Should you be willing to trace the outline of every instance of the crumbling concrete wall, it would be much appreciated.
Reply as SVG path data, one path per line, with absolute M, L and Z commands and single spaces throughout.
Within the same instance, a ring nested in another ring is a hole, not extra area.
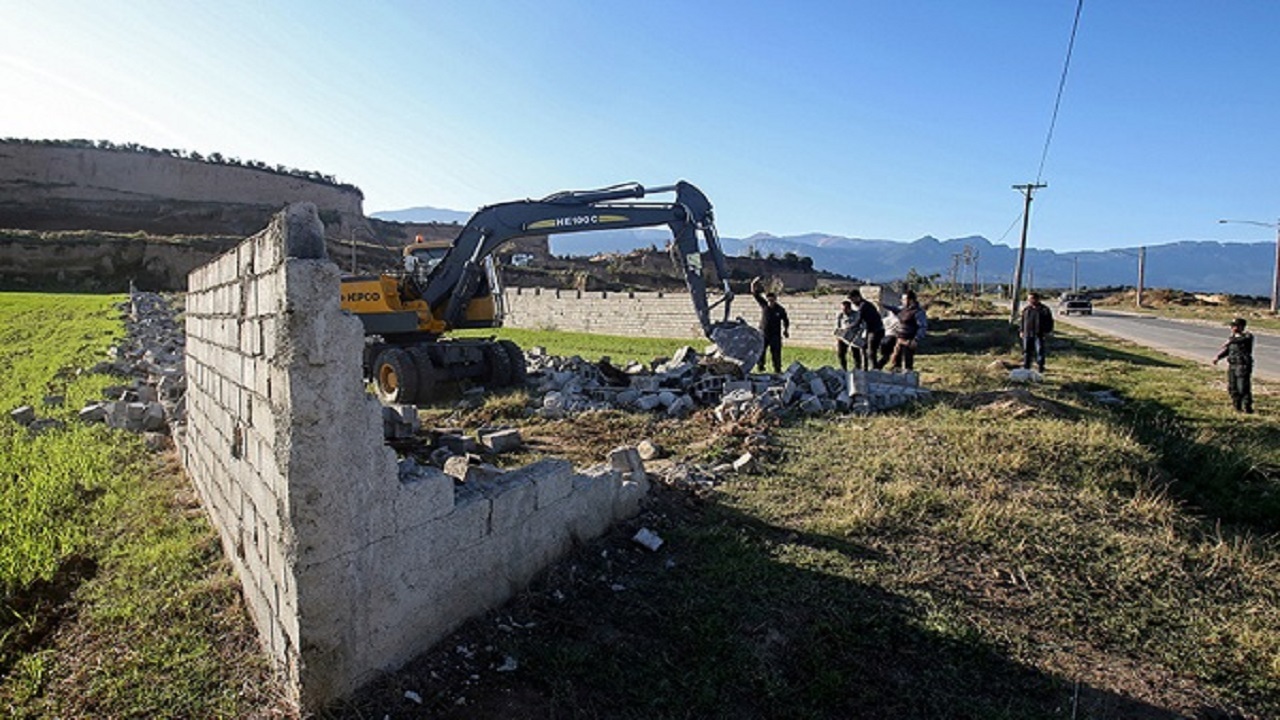
M 302 707 L 312 709 L 411 659 L 468 618 L 506 599 L 574 541 L 599 534 L 617 519 L 634 513 L 649 487 L 641 465 L 623 452 L 612 466 L 578 473 L 565 461 L 546 460 L 480 485 L 456 490 L 453 479 L 430 467 L 398 467 L 395 455 L 383 443 L 381 406 L 366 392 L 361 376 L 362 329 L 359 321 L 339 309 L 339 270 L 325 258 L 322 228 L 313 205 L 303 203 L 278 214 L 267 229 L 190 275 L 186 322 L 188 425 L 180 444 L 185 465 L 235 567 L 263 643 Z
M 702 334 L 689 294 L 682 292 L 590 292 L 517 287 L 507 289 L 504 296 L 506 315 L 504 324 L 510 327 L 681 339 L 701 338 Z M 835 320 L 843 295 L 805 296 L 782 296 L 779 301 L 787 311 L 790 322 L 790 345 L 819 348 L 834 347 Z M 759 321 L 760 309 L 749 293 L 735 296 L 732 307 L 733 315 L 755 324 Z M 865 286 L 863 296 L 874 302 L 879 299 L 879 287 Z M 712 313 L 712 320 L 721 318 L 724 311 L 717 307 Z

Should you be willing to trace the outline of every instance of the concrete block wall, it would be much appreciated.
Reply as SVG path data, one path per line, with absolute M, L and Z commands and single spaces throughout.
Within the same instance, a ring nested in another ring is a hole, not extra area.
M 514 287 L 506 289 L 504 296 L 506 315 L 504 324 L 510 327 L 669 338 L 688 338 L 695 347 L 705 342 L 690 297 L 682 292 L 593 292 Z M 805 347 L 821 348 L 834 347 L 835 318 L 840 310 L 841 295 L 810 296 L 806 295 L 783 295 L 778 299 L 787 311 L 790 322 L 789 344 Z M 734 297 L 731 314 L 758 325 L 761 310 L 751 295 L 745 293 Z M 875 303 L 880 295 L 879 286 L 864 286 L 862 295 Z M 711 312 L 713 321 L 722 317 L 724 311 L 718 307 Z
M 402 472 L 392 451 L 383 444 L 381 405 L 367 393 L 361 375 L 362 326 L 339 308 L 339 269 L 324 256 L 323 229 L 312 204 L 287 207 L 264 231 L 189 275 L 187 330 L 188 425 L 180 441 L 184 465 L 238 574 L 263 645 L 286 680 L 291 695 L 306 710 L 313 710 L 416 656 L 467 619 L 505 600 L 578 539 L 587 540 L 636 510 L 649 487 L 643 473 L 604 467 L 578 473 L 566 461 L 548 460 L 459 491 L 451 478 L 429 467 Z

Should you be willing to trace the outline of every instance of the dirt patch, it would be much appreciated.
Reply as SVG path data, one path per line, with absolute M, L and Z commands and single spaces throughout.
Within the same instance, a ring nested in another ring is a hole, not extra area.
M 953 401 L 956 407 L 1008 417 L 1044 416 L 1052 418 L 1073 419 L 1078 416 L 1078 411 L 1066 404 L 1050 399 L 1037 396 L 1024 387 L 961 395 Z

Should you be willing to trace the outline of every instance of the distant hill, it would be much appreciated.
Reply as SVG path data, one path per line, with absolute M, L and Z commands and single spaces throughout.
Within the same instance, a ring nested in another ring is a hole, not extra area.
M 472 213 L 426 206 L 419 206 L 398 210 L 374 212 L 369 217 L 387 221 L 407 223 L 454 223 L 463 224 L 468 220 Z
M 966 245 L 976 254 L 978 279 L 986 285 L 1011 285 L 1017 254 L 1016 247 L 993 244 L 981 235 L 943 240 L 928 236 L 909 242 L 878 239 L 861 239 L 818 233 L 781 237 L 761 232 L 746 238 L 721 238 L 726 255 L 784 256 L 789 253 L 811 258 L 815 269 L 878 282 L 902 280 L 911 269 L 922 275 L 948 276 L 955 256 L 963 252 Z M 1245 243 L 1222 243 L 1210 241 L 1184 241 L 1147 247 L 1145 285 L 1190 291 L 1270 296 L 1275 261 L 1274 242 Z M 1071 287 L 1075 277 L 1081 287 L 1134 286 L 1137 282 L 1138 248 L 1063 253 L 1030 247 L 1025 257 L 1023 285 L 1044 288 Z M 597 232 L 550 236 L 550 251 L 557 256 L 590 256 L 602 253 L 620 253 L 650 247 L 664 248 L 671 235 L 664 229 L 602 230 Z M 431 213 L 449 213 L 442 222 L 464 222 L 470 214 L 427 207 L 373 214 L 375 218 L 425 222 Z M 960 269 L 965 281 L 973 280 L 973 265 Z

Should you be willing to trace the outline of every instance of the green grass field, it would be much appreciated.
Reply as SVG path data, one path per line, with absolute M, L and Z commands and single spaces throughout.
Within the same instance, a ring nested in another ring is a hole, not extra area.
M 643 718 L 1064 717 L 1280 716 L 1280 407 L 1268 387 L 1259 386 L 1256 416 L 1232 415 L 1220 373 L 1066 328 L 1052 344 L 1047 383 L 1011 393 L 1004 363 L 1014 359 L 1009 329 L 1001 318 L 939 318 L 917 364 L 936 401 L 871 417 L 789 417 L 761 429 L 772 439 L 756 471 L 726 479 L 707 502 L 659 488 L 665 500 L 640 519 L 668 541 L 661 554 L 638 550 L 624 535 L 583 547 L 510 603 L 437 649 L 450 665 L 419 664 L 387 677 L 325 717 L 519 717 Z M 68 424 L 35 437 L 0 417 L 3 603 L 0 607 L 0 714 L 15 717 L 278 717 L 286 714 L 215 536 L 170 454 L 148 455 L 135 436 L 77 425 L 74 412 L 114 379 L 74 372 L 96 362 L 121 329 L 110 298 L 0 294 L 0 394 L 7 410 L 25 403 Z M 650 436 L 683 458 L 709 463 L 731 459 L 756 429 L 719 430 L 705 411 L 684 422 L 613 411 L 551 422 L 526 416 L 527 393 L 512 391 L 469 413 L 441 405 L 425 413 L 460 424 L 497 418 L 535 437 L 562 439 L 580 462 L 598 462 L 609 446 Z M 505 330 L 500 335 L 562 355 L 648 361 L 690 342 Z M 452 674 L 459 644 L 480 638 L 475 651 L 496 660 L 470 674 Z M 832 352 L 786 350 L 784 363 L 834 364 Z M 520 660 L 518 673 L 492 672 L 506 655 Z M 48 394 L 66 394 L 63 408 L 43 407 Z M 428 700 L 422 707 L 405 703 L 407 688 Z M 1099 391 L 1110 391 L 1122 404 L 1098 403 Z
M 68 717 L 237 717 L 257 713 L 271 706 L 271 683 L 240 603 L 238 589 L 220 555 L 216 539 L 177 468 L 148 454 L 137 436 L 79 423 L 76 411 L 120 378 L 78 372 L 105 358 L 107 348 L 124 333 L 116 297 L 0 293 L 0 404 L 6 412 L 24 404 L 35 408 L 39 417 L 62 420 L 66 425 L 33 436 L 6 417 L 0 419 L 0 693 L 0 715 L 21 718 Z M 46 395 L 64 395 L 60 408 L 43 404 Z

